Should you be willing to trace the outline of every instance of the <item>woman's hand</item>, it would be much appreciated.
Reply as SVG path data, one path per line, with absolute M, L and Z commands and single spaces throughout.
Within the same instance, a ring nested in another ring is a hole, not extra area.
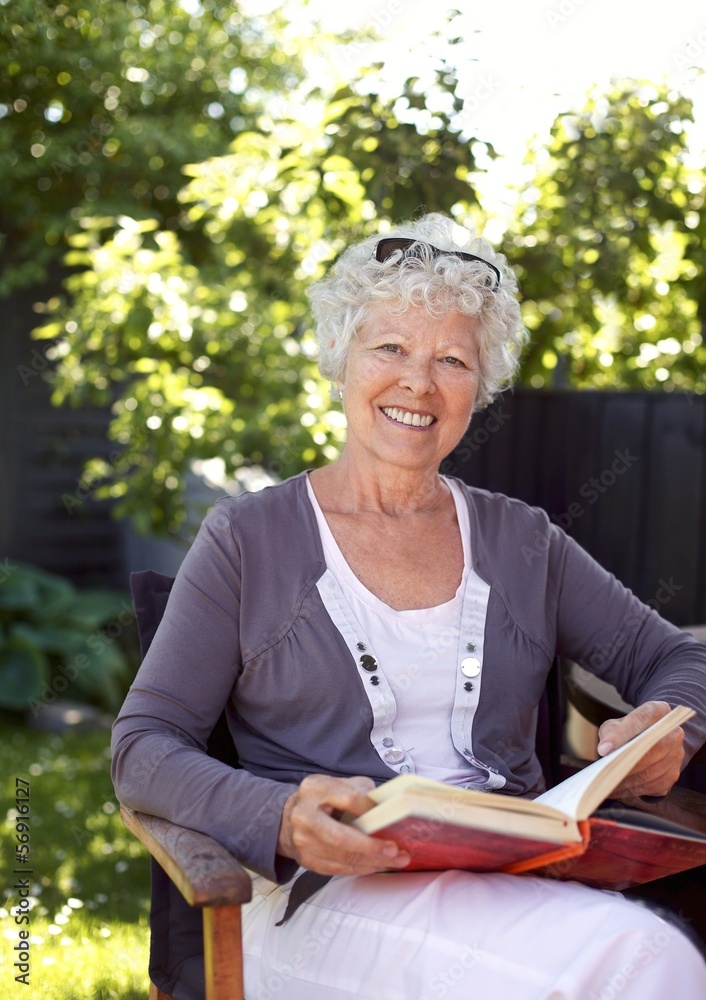
M 684 734 L 681 728 L 676 728 L 660 740 L 639 762 L 634 769 L 611 794 L 618 799 L 646 795 L 666 795 L 679 776 L 684 754 L 683 744 Z M 604 756 L 625 743 L 670 712 L 670 706 L 664 701 L 650 701 L 641 705 L 622 718 L 605 721 L 598 731 L 599 742 L 597 750 L 600 756 Z
M 370 809 L 374 804 L 365 794 L 374 787 L 374 782 L 365 776 L 344 779 L 321 775 L 311 775 L 304 779 L 298 789 L 285 802 L 276 851 L 281 855 L 295 860 L 304 867 L 322 874 L 341 875 L 363 875 L 391 868 L 405 868 L 409 863 L 409 854 L 398 849 L 394 842 L 368 836 L 335 818 L 345 812 L 358 816 Z

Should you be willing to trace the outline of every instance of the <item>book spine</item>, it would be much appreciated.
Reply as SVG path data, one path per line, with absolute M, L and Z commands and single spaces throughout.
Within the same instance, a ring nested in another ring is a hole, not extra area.
M 587 849 L 591 836 L 590 824 L 588 820 L 579 821 L 579 828 L 582 838 L 581 842 L 566 844 L 541 856 L 527 859 L 509 864 L 501 869 L 504 873 L 521 874 L 530 871 L 571 858 L 577 857 L 583 854 Z

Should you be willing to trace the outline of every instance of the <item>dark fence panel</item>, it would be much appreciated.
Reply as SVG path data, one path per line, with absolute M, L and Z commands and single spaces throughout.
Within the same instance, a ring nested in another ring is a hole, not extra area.
M 516 497 L 543 509 L 590 553 L 643 600 L 658 604 L 662 616 L 680 626 L 706 622 L 706 396 L 667 393 L 594 391 L 533 391 L 520 389 L 506 394 L 485 412 L 476 416 L 462 442 L 443 464 L 442 470 L 474 485 Z
M 90 456 L 109 454 L 113 446 L 106 440 L 109 412 L 89 409 L 54 408 L 50 402 L 51 389 L 45 378 L 50 365 L 46 357 L 47 342 L 31 340 L 29 329 L 41 318 L 31 310 L 34 300 L 49 297 L 47 290 L 24 292 L 3 303 L 3 327 L 0 342 L 0 558 L 28 562 L 68 577 L 78 584 L 125 586 L 123 528 L 111 518 L 109 503 L 97 501 L 82 481 L 83 462 Z

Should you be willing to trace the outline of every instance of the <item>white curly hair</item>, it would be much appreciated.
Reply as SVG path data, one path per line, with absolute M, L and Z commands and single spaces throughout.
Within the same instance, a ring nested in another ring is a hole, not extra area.
M 521 320 L 517 296 L 517 282 L 503 255 L 495 251 L 487 241 L 466 230 L 466 243 L 458 242 L 464 231 L 451 217 L 438 213 L 429 213 L 417 219 L 399 224 L 389 232 L 372 236 L 347 248 L 338 258 L 326 276 L 311 285 L 308 290 L 319 348 L 319 368 L 323 377 L 335 383 L 343 382 L 348 351 L 352 340 L 373 304 L 383 300 L 396 315 L 415 307 L 424 307 L 431 315 L 441 316 L 453 310 L 478 319 L 480 378 L 475 410 L 484 409 L 501 390 L 512 383 L 527 336 Z M 400 262 L 400 254 L 379 263 L 375 258 L 375 248 L 379 240 L 388 237 L 407 237 L 443 251 L 460 251 L 481 257 L 502 273 L 499 286 L 491 269 L 483 262 L 467 261 L 455 256 L 435 255 L 421 247 Z

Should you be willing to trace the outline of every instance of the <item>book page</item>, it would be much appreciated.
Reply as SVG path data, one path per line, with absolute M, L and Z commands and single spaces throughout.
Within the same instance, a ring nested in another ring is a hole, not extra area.
M 533 801 L 554 807 L 579 820 L 588 818 L 601 803 L 633 768 L 650 748 L 669 732 L 694 715 L 694 710 L 679 706 L 628 742 L 605 757 L 599 759 L 538 797 Z
M 443 841 L 451 828 L 464 828 L 469 831 L 492 831 L 500 835 L 517 837 L 560 844 L 581 840 L 581 835 L 575 822 L 563 813 L 548 807 L 540 807 L 536 811 L 495 808 L 498 799 L 512 801 L 512 797 L 472 793 L 470 798 L 462 788 L 452 797 L 442 796 L 426 791 L 406 791 L 377 805 L 374 809 L 350 819 L 351 824 L 361 831 L 369 834 L 390 829 L 397 824 L 405 823 L 408 834 L 424 841 Z
M 564 811 L 551 807 L 551 804 L 537 806 L 539 799 L 524 798 L 519 796 L 480 791 L 476 789 L 444 783 L 437 780 L 411 774 L 404 774 L 389 780 L 366 794 L 378 805 L 411 793 L 436 797 L 441 796 L 440 802 L 452 804 L 457 803 L 462 806 L 473 806 L 485 810 L 490 809 L 518 813 L 551 816 L 555 818 L 565 815 Z

